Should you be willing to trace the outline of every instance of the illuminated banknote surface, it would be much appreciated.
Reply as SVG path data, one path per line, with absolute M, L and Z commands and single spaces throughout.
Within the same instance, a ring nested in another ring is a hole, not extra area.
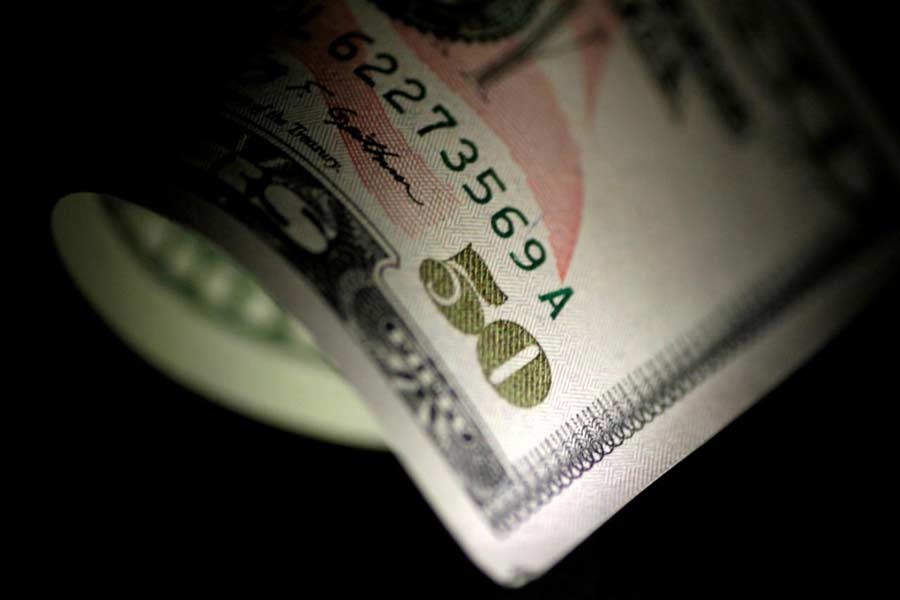
M 302 2 L 280 16 L 281 28 L 268 49 L 247 62 L 181 155 L 177 178 L 165 199 L 131 197 L 208 235 L 250 270 L 280 306 L 307 325 L 321 350 L 369 403 L 384 437 L 468 555 L 496 580 L 517 585 L 543 572 L 673 464 L 704 442 L 798 365 L 838 327 L 897 256 L 897 235 L 877 200 L 896 189 L 896 153 L 799 4 L 781 2 L 500 0 L 470 1 Z

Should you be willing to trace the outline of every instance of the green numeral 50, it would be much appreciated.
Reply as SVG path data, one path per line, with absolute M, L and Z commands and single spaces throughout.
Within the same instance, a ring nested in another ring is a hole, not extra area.
M 495 282 L 493 277 L 480 255 L 469 244 L 461 251 L 448 259 L 440 261 L 426 258 L 420 266 L 420 278 L 433 302 L 455 328 L 463 333 L 478 336 L 476 351 L 484 375 L 501 396 L 513 405 L 524 408 L 534 407 L 545 400 L 551 386 L 551 369 L 545 353 L 533 335 L 517 323 L 504 319 L 485 324 L 483 303 L 499 306 L 506 302 L 507 297 Z

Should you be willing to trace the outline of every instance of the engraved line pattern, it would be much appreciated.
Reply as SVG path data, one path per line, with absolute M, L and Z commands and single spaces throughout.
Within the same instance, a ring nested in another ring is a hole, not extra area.
M 643 365 L 606 391 L 512 465 L 516 484 L 501 491 L 485 509 L 492 528 L 508 534 L 656 417 L 727 363 L 736 352 L 756 337 L 805 291 L 862 248 L 864 238 L 857 234 L 823 244 L 805 263 L 758 287 L 741 299 L 715 312 L 687 334 L 676 339 Z

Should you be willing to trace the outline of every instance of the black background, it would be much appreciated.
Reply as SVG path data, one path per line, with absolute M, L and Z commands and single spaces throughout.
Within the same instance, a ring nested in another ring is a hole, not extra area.
M 27 532 L 20 553 L 35 570 L 34 584 L 88 585 L 132 591 L 151 587 L 175 591 L 188 581 L 205 587 L 278 585 L 299 596 L 343 595 L 351 589 L 364 594 L 614 598 L 754 593 L 871 592 L 893 568 L 894 448 L 895 363 L 900 285 L 895 279 L 845 331 L 797 373 L 633 501 L 544 577 L 516 592 L 497 587 L 468 561 L 392 456 L 327 445 L 271 429 L 218 407 L 161 376 L 120 342 L 82 300 L 56 258 L 49 231 L 49 211 L 55 198 L 78 189 L 112 189 L 149 174 L 237 57 L 264 37 L 269 23 L 255 4 L 227 8 L 203 1 L 186 7 L 159 3 L 52 7 L 28 17 L 35 33 L 23 51 L 29 73 L 22 92 L 37 125 L 25 154 L 36 159 L 40 174 L 28 186 L 44 203 L 44 264 L 37 270 L 43 291 L 36 300 L 46 323 L 30 405 L 36 414 L 21 454 L 38 459 L 23 470 L 28 510 L 14 516 Z M 898 122 L 892 23 L 884 13 L 836 2 L 819 4 L 819 10 L 858 77 L 895 127 Z

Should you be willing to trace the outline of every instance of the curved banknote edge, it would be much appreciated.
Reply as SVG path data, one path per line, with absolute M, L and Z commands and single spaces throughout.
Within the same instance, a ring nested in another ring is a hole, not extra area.
M 166 196 L 148 197 L 137 188 L 129 197 L 208 235 L 248 268 L 284 309 L 306 322 L 322 350 L 369 401 L 388 443 L 469 556 L 497 581 L 515 586 L 541 574 L 655 479 L 732 420 L 824 343 L 892 270 L 900 252 L 896 210 L 875 200 L 893 197 L 897 189 L 897 151 L 828 53 L 804 12 L 791 3 L 666 2 L 619 0 L 609 3 L 549 2 L 504 29 L 469 4 L 464 24 L 430 24 L 434 12 L 409 1 L 400 15 L 376 3 L 335 2 L 287 15 L 288 31 L 246 67 L 182 153 Z
M 80 193 L 61 198 L 53 213 L 53 235 L 63 262 L 81 292 L 112 329 L 143 358 L 174 379 L 236 411 L 283 429 L 332 442 L 373 449 L 385 447 L 372 417 L 355 392 L 323 358 L 305 328 L 282 312 L 252 279 L 214 245 L 159 216 L 136 205 L 96 194 Z

